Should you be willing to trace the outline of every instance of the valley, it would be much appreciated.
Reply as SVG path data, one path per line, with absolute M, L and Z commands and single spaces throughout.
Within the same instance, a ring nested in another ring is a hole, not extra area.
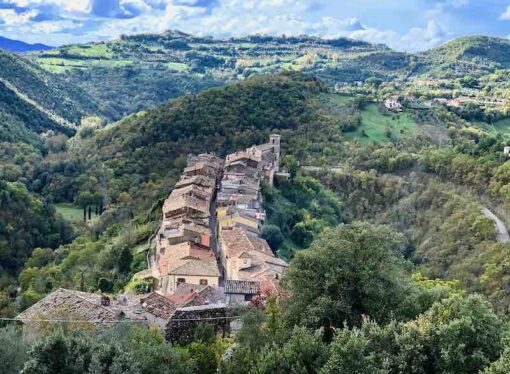
M 183 372 L 258 373 L 286 372 L 493 373 L 510 358 L 505 334 L 510 302 L 508 271 L 510 212 L 510 124 L 508 106 L 509 43 L 501 38 L 465 37 L 424 53 L 395 52 L 387 47 L 341 38 L 247 36 L 242 38 L 216 39 L 169 31 L 162 34 L 129 35 L 113 41 L 68 46 L 16 55 L 1 52 L 0 101 L 0 320 L 0 338 L 24 344 L 14 326 L 35 338 L 39 352 L 51 351 L 52 344 L 78 348 L 100 361 L 103 350 L 110 363 L 127 362 L 131 368 L 118 369 L 126 373 Z M 17 365 L 43 365 L 43 358 L 22 347 Z M 69 324 L 69 331 L 59 333 L 57 319 Z M 69 347 L 68 357 L 80 356 Z

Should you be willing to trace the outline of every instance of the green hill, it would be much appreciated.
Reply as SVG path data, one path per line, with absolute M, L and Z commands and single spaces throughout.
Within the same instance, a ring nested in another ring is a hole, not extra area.
M 214 88 L 195 95 L 189 95 L 169 102 L 144 114 L 129 117 L 118 123 L 96 132 L 94 136 L 77 143 L 78 150 L 89 163 L 101 163 L 106 169 L 110 169 L 116 178 L 123 180 L 122 186 L 128 193 L 130 188 L 137 188 L 141 181 L 148 181 L 153 174 L 157 180 L 180 170 L 187 154 L 213 151 L 221 155 L 234 150 L 265 141 L 271 131 L 289 132 L 296 131 L 317 122 L 317 127 L 325 122 L 316 120 L 317 109 L 312 99 L 325 89 L 318 80 L 296 73 L 276 76 L 255 78 L 221 88 Z M 116 191 L 115 195 L 123 191 Z
M 24 186 L 18 183 L 11 183 L 0 180 L 0 201 L 2 208 L 0 212 L 0 277 L 7 275 L 16 276 L 18 271 L 22 268 L 26 259 L 35 247 L 54 248 L 72 238 L 72 232 L 62 219 L 57 216 L 55 209 L 36 196 L 28 192 Z
M 76 127 L 80 122 L 82 117 L 104 113 L 98 104 L 93 100 L 82 90 L 26 60 L 21 57 L 5 52 L 0 52 L 0 114 L 0 141 L 17 141 L 33 143 L 38 141 L 38 134 L 51 130 L 68 134 L 74 133 Z
M 294 70 L 320 72 L 324 79 L 337 79 L 353 81 L 373 76 L 388 77 L 387 69 L 401 69 L 405 63 L 400 54 L 395 54 L 386 47 L 343 38 L 328 40 L 310 36 L 290 37 L 253 36 L 227 39 L 215 39 L 208 37 L 197 37 L 177 31 L 171 31 L 161 34 L 146 34 L 127 36 L 109 42 L 67 46 L 30 55 L 33 60 L 44 69 L 61 74 L 68 81 L 79 86 L 113 110 L 115 119 L 138 111 L 152 108 L 172 98 L 200 91 L 207 88 L 242 79 L 252 75 L 261 75 Z M 372 65 L 378 67 L 370 69 Z
M 439 47 L 426 52 L 422 55 L 431 58 L 437 63 L 448 62 L 456 62 L 464 60 L 473 61 L 481 61 L 487 63 L 496 64 L 504 68 L 510 68 L 510 41 L 506 39 L 486 36 L 467 36 L 458 38 Z

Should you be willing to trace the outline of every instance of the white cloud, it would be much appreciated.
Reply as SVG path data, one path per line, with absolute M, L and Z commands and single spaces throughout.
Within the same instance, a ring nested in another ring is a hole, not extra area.
M 500 20 L 510 20 L 510 5 L 506 8 L 505 12 L 503 12 L 500 16 Z
M 400 33 L 390 29 L 379 29 L 363 23 L 357 18 L 348 17 L 340 18 L 314 11 L 321 8 L 327 0 L 124 0 L 104 2 L 106 0 L 2 0 L 31 10 L 24 13 L 17 13 L 11 9 L 0 11 L 0 20 L 6 23 L 0 26 L 0 32 L 7 36 L 17 36 L 24 40 L 39 41 L 54 44 L 114 39 L 121 35 L 146 32 L 162 32 L 168 29 L 177 29 L 197 35 L 210 35 L 218 37 L 240 36 L 259 33 L 278 35 L 290 35 L 309 34 L 330 38 L 345 36 L 370 42 L 386 44 L 395 49 L 416 51 L 436 46 L 445 40 L 448 34 L 442 24 L 446 24 L 443 9 L 464 6 L 468 0 L 445 0 L 435 3 L 434 13 L 424 14 L 426 20 L 426 27 L 416 27 Z M 43 5 L 57 7 L 58 17 L 31 22 L 33 12 Z M 115 17 L 116 12 L 112 6 L 122 10 L 119 14 L 128 14 L 132 8 L 136 10 L 128 17 Z M 40 34 L 48 34 L 43 41 Z M 99 5 L 105 7 L 98 10 Z M 363 2 L 369 0 L 357 0 Z
M 34 11 L 29 11 L 22 13 L 18 13 L 12 9 L 0 9 L 0 19 L 4 25 L 10 26 L 15 25 L 20 25 L 25 24 L 29 22 L 31 18 L 37 15 L 37 11 L 33 10 Z
M 90 0 L 3 0 L 4 3 L 16 5 L 16 6 L 25 8 L 28 7 L 35 7 L 45 5 L 54 5 L 58 6 L 67 11 L 73 12 L 74 11 L 83 12 L 87 12 L 90 8 Z

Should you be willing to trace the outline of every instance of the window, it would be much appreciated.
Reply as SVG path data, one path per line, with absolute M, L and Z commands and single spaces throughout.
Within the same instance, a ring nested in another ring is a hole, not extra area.
M 186 283 L 186 282 L 185 278 L 177 278 L 177 282 L 178 284 L 181 283 Z
M 200 279 L 199 284 L 205 286 L 209 285 L 208 284 L 208 283 L 207 279 Z

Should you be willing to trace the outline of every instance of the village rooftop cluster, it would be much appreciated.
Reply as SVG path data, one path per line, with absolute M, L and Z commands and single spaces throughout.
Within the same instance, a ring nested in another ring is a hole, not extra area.
M 171 193 L 163 204 L 161 226 L 151 239 L 147 257 L 148 269 L 135 275 L 135 279 L 150 283 L 151 293 L 143 295 L 119 296 L 115 301 L 104 295 L 61 289 L 57 290 L 19 315 L 17 319 L 27 326 L 32 326 L 38 322 L 62 319 L 96 324 L 128 321 L 159 325 L 170 341 L 187 342 L 192 336 L 191 331 L 203 318 L 213 322 L 218 332 L 229 328 L 229 309 L 234 305 L 245 305 L 255 300 L 262 301 L 271 295 L 278 297 L 283 295 L 279 283 L 288 265 L 285 261 L 277 258 L 265 240 L 259 237 L 267 217 L 262 205 L 262 187 L 264 183 L 271 185 L 277 180 L 286 180 L 290 175 L 280 171 L 280 154 L 281 140 L 279 135 L 270 135 L 269 142 L 227 155 L 225 161 L 213 154 L 189 155 L 186 167 Z

